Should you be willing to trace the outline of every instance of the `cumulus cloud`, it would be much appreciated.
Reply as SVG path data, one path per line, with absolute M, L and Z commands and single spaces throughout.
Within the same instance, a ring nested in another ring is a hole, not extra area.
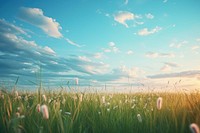
M 18 17 L 22 20 L 35 26 L 41 29 L 48 35 L 55 38 L 59 38 L 63 36 L 62 35 L 59 30 L 61 30 L 62 29 L 59 23 L 54 19 L 50 17 L 45 16 L 42 9 L 36 8 L 21 7 L 20 10 Z
M 159 58 L 161 57 L 172 58 L 176 56 L 172 53 L 163 53 L 151 52 L 147 52 L 145 55 L 146 57 L 151 58 Z
M 145 15 L 148 20 L 149 19 L 153 19 L 155 17 L 150 13 L 146 14 Z
M 161 29 L 162 31 L 162 28 L 157 26 L 153 29 L 151 30 L 150 30 L 147 28 L 141 29 L 143 30 L 138 31 L 138 35 L 143 36 L 145 36 L 159 32 Z
M 135 17 L 133 13 L 126 11 L 119 11 L 118 13 L 114 14 L 114 20 L 128 28 L 129 27 L 127 23 L 125 23 L 129 20 L 133 20 Z

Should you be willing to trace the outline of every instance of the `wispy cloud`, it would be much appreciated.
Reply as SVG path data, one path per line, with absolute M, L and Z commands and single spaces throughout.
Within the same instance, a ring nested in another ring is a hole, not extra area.
M 50 17 L 45 16 L 42 9 L 36 8 L 21 7 L 20 10 L 18 17 L 20 19 L 37 27 L 41 29 L 48 35 L 55 38 L 59 38 L 63 36 L 62 35 L 59 30 L 61 30 L 62 29 L 59 23 L 54 19 Z
M 163 0 L 163 4 L 164 3 L 168 2 L 168 0 Z
M 148 20 L 149 19 L 153 19 L 155 17 L 150 13 L 146 14 L 145 15 Z
M 129 27 L 127 23 L 128 20 L 133 20 L 135 17 L 133 13 L 126 11 L 119 11 L 118 13 L 114 14 L 114 20 L 128 28 Z
M 168 72 L 172 70 L 172 68 L 180 67 L 179 66 L 179 65 L 175 63 L 167 62 L 165 62 L 164 65 L 160 70 L 164 72 Z
M 103 57 L 103 53 L 95 53 L 94 56 L 94 58 L 99 59 Z
M 21 28 L 19 27 L 14 27 L 10 25 L 13 25 L 9 23 L 5 21 L 5 22 L 1 23 L 3 21 L 0 21 L 0 26 L 1 24 L 0 31 L 0 50 L 1 56 L 0 61 L 1 71 L 0 69 L 1 76 L 5 77 L 9 77 L 14 75 L 23 76 L 29 76 L 29 78 L 34 77 L 34 72 L 38 72 L 37 71 L 41 66 L 43 70 L 45 79 L 46 78 L 58 77 L 62 77 L 63 76 L 59 73 L 66 72 L 75 71 L 84 74 L 90 74 L 88 75 L 101 73 L 107 70 L 107 65 L 105 64 L 96 62 L 89 59 L 88 57 L 84 56 L 75 56 L 63 58 L 58 56 L 56 56 L 56 52 L 51 48 L 48 46 L 42 47 L 34 42 L 35 41 L 29 41 L 25 39 L 20 36 L 22 33 L 19 31 L 15 31 L 16 28 Z M 12 28 L 8 31 L 2 29 L 7 28 L 9 28 L 7 27 Z M 11 32 L 9 31 L 13 31 L 13 33 Z M 14 33 L 17 32 L 18 34 Z
M 128 4 L 129 0 L 125 0 L 124 3 L 126 6 Z
M 131 55 L 134 53 L 132 50 L 130 50 L 126 52 L 126 54 Z
M 194 51 L 195 51 L 200 48 L 200 46 L 199 45 L 195 45 L 194 47 L 193 45 L 191 49 Z
M 183 41 L 179 42 L 178 43 L 176 42 L 172 42 L 169 46 L 169 47 L 176 48 L 180 48 L 189 42 L 187 41 Z
M 148 52 L 144 55 L 149 58 L 155 58 L 162 57 L 171 58 L 176 56 L 172 53 L 162 53 L 152 52 Z
M 162 28 L 157 26 L 153 29 L 151 30 L 150 30 L 147 28 L 141 29 L 143 30 L 138 31 L 138 35 L 143 36 L 145 36 L 159 32 L 161 29 L 162 31 Z
M 83 47 L 83 45 L 80 45 L 74 42 L 68 38 L 65 38 L 66 41 L 70 44 L 77 47 Z
M 182 77 L 189 78 L 198 78 L 200 75 L 200 70 L 188 70 L 190 71 L 185 71 L 173 73 L 162 74 L 152 75 L 146 76 L 149 78 L 155 79 L 160 78 L 174 78 L 176 77 L 181 78 L 179 77 L 184 78 Z

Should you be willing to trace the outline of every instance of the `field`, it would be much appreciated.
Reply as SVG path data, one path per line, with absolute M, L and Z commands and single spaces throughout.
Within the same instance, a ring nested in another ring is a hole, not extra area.
M 200 126 L 200 93 L 197 92 L 193 93 L 146 93 L 124 94 L 118 93 L 114 94 L 100 93 L 67 93 L 63 91 L 57 92 L 40 92 L 36 93 L 30 92 L 19 92 L 15 91 L 11 92 L 2 89 L 0 92 L 0 132 L 5 133 L 187 133 L 191 132 L 189 127 L 191 123 L 195 123 Z M 42 108 L 38 105 L 46 105 L 48 109 L 46 116 L 41 112 Z M 160 96 L 162 100 L 159 106 L 157 104 L 157 100 Z

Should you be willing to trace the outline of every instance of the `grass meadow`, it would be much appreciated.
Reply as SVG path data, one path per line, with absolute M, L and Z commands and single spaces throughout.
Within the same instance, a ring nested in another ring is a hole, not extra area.
M 188 93 L 138 93 L 130 94 L 114 93 L 116 94 L 108 93 L 67 93 L 63 91 L 57 92 L 45 92 L 39 91 L 35 93 L 33 92 L 19 92 L 15 91 L 9 92 L 2 88 L 0 92 L 0 132 L 3 133 L 188 133 L 192 132 L 189 127 L 191 123 L 195 123 L 200 126 L 200 92 Z M 47 110 L 41 111 L 44 107 L 41 106 L 44 104 Z M 158 103 L 159 98 L 162 100 Z

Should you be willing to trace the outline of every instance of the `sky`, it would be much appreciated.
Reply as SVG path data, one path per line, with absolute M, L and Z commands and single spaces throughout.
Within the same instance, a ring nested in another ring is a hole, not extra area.
M 106 85 L 112 87 L 137 89 L 143 86 L 145 88 L 158 88 L 164 90 L 178 88 L 189 90 L 199 89 L 200 83 L 200 14 L 200 0 L 139 0 L 76 0 L 50 0 L 52 1 L 22 0 L 15 1 L 9 0 L 1 0 L 0 9 L 0 82 L 2 86 L 10 85 L 14 85 L 19 76 L 18 84 L 27 88 L 36 85 L 41 80 L 44 85 L 50 87 L 60 86 L 68 84 L 74 85 L 77 78 L 79 79 L 79 86 L 86 86 L 101 87 Z

